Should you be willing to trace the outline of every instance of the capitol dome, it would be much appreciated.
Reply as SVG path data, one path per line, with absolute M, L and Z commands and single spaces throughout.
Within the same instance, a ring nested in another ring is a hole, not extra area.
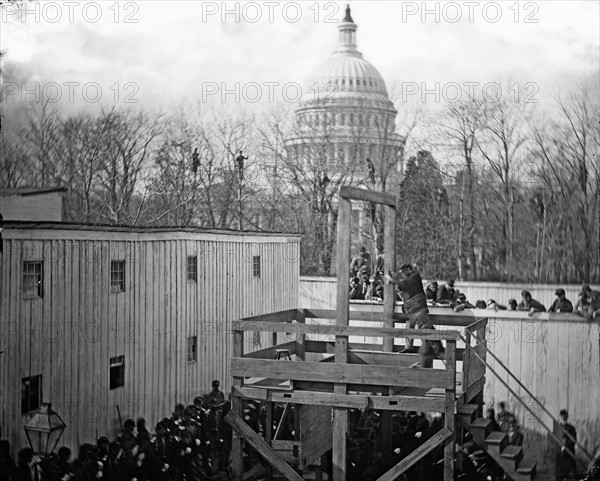
M 356 43 L 356 32 L 357 26 L 353 21 L 348 7 L 346 11 L 346 15 L 339 26 L 339 41 L 337 49 L 332 54 L 313 74 L 307 86 L 307 92 L 302 99 L 301 104 L 313 103 L 315 99 L 323 101 L 331 100 L 335 97 L 340 97 L 350 98 L 355 97 L 368 98 L 371 94 L 380 100 L 388 100 L 386 84 L 378 70 L 368 61 L 364 59 L 362 53 L 358 51 Z
M 396 185 L 401 174 L 401 151 L 405 140 L 395 131 L 396 110 L 388 95 L 386 85 L 380 73 L 363 55 L 357 48 L 356 39 L 357 26 L 353 21 L 348 5 L 344 18 L 338 26 L 339 36 L 337 48 L 313 74 L 295 111 L 296 129 L 293 135 L 286 140 L 286 148 L 290 159 L 309 170 L 313 168 L 322 175 L 328 169 L 327 176 L 330 180 L 356 171 L 353 182 L 364 182 L 364 166 L 369 160 L 379 174 L 381 184 Z

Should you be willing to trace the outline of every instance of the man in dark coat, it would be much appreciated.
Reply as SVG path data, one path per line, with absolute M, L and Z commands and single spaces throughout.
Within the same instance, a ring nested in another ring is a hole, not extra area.
M 557 458 L 557 464 L 556 477 L 557 481 L 561 481 L 566 478 L 569 478 L 577 472 L 575 459 L 569 453 L 569 451 L 574 454 L 575 450 L 577 435 L 576 430 L 573 425 L 568 423 L 568 414 L 567 410 L 563 409 L 560 412 L 560 425 L 562 429 L 562 436 L 560 436 L 563 443 L 563 446 Z
M 396 285 L 402 292 L 405 312 L 409 315 L 410 319 L 407 323 L 407 328 L 412 328 L 416 326 L 420 329 L 435 329 L 432 324 L 428 315 L 428 309 L 421 276 L 418 272 L 414 270 L 412 264 L 406 263 L 401 266 L 398 278 L 392 277 L 390 273 L 386 274 L 386 281 Z M 440 341 L 422 340 L 420 367 L 433 367 L 433 359 L 436 355 L 440 356 L 444 349 Z M 406 347 L 403 352 L 414 352 L 412 339 L 407 340 Z
M 565 293 L 564 289 L 560 288 L 555 291 L 556 299 L 548 310 L 548 312 L 558 312 L 556 313 L 564 312 L 569 313 L 573 312 L 573 306 L 570 300 L 566 299 Z
M 436 301 L 438 303 L 445 304 L 449 304 L 455 300 L 456 296 L 456 292 L 454 286 L 454 279 L 449 279 L 447 282 L 438 288 L 437 296 Z
M 528 311 L 528 315 L 530 316 L 537 312 L 545 312 L 546 310 L 545 306 L 536 300 L 532 298 L 531 294 L 527 290 L 523 290 L 521 294 L 522 298 L 521 302 L 518 304 L 517 309 L 519 311 Z

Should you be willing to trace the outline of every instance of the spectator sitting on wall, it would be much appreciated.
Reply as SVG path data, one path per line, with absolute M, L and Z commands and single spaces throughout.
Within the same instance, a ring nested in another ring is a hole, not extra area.
M 600 292 L 596 291 L 592 291 L 588 299 L 588 304 L 587 308 L 586 317 L 589 320 L 600 318 Z
M 351 281 L 350 293 L 349 294 L 349 299 L 354 300 L 359 300 L 364 299 L 363 292 L 363 287 L 359 278 L 358 277 L 354 277 Z
M 508 300 L 508 310 L 511 311 L 516 311 L 518 305 L 516 300 L 512 298 Z
M 496 301 L 492 299 L 488 299 L 486 303 L 486 308 L 488 309 L 492 309 L 496 311 L 499 310 L 506 310 L 508 306 L 506 306 L 496 303 Z M 515 300 L 515 304 L 516 306 L 516 302 Z
M 566 299 L 564 289 L 560 288 L 555 291 L 557 298 L 553 303 L 548 310 L 548 312 L 558 312 L 556 313 L 563 312 L 568 313 L 573 312 L 573 306 L 570 300 Z
M 481 300 L 477 300 L 475 306 L 478 309 L 486 309 L 487 307 L 487 305 L 485 301 L 480 299 Z
M 437 297 L 438 285 L 437 281 L 432 281 L 431 283 L 427 285 L 425 292 L 427 300 L 435 302 Z
M 521 292 L 522 299 L 520 303 L 518 304 L 517 309 L 519 311 L 528 311 L 528 315 L 532 315 L 536 312 L 545 312 L 546 310 L 543 304 L 533 299 L 531 295 L 526 289 Z
M 374 300 L 379 301 L 383 300 L 383 281 L 379 277 L 371 276 L 369 280 L 365 297 L 366 300 Z
M 470 303 L 467 299 L 465 294 L 463 293 L 459 293 L 455 302 L 451 304 L 455 312 L 459 312 L 465 309 L 466 308 L 474 308 L 475 306 Z
M 588 303 L 588 293 L 592 291 L 589 285 L 584 285 L 578 296 L 578 300 L 574 308 L 574 312 L 575 312 L 583 316 L 585 316 L 586 311 Z
M 369 257 L 364 246 L 361 246 L 356 256 L 352 259 L 350 267 L 350 276 L 356 276 L 361 267 L 366 266 L 369 270 Z M 370 271 L 369 274 L 370 276 Z
M 454 286 L 454 279 L 449 279 L 446 283 L 439 287 L 436 298 L 437 303 L 445 304 L 449 304 L 456 300 L 456 292 Z

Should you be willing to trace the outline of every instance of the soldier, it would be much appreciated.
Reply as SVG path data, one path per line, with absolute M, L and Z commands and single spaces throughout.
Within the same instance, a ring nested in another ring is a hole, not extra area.
M 406 263 L 400 267 L 400 277 L 397 279 L 392 277 L 390 273 L 386 274 L 386 281 L 397 285 L 402 292 L 402 296 L 404 300 L 404 307 L 406 312 L 410 317 L 406 327 L 411 328 L 415 326 L 421 329 L 434 329 L 428 315 L 428 311 L 425 294 L 423 288 L 423 283 L 420 274 L 414 270 L 412 264 Z M 421 355 L 420 365 L 423 367 L 432 367 L 434 355 L 440 356 L 444 349 L 440 341 L 436 341 L 422 340 Z M 403 352 L 414 352 L 413 344 L 413 340 L 407 340 L 407 345 Z

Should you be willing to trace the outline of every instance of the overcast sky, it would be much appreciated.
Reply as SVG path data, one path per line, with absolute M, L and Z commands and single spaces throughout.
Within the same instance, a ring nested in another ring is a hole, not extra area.
M 81 87 L 96 81 L 102 91 L 90 86 L 86 92 L 88 100 L 100 97 L 100 103 L 121 103 L 127 98 L 146 106 L 167 106 L 183 99 L 198 100 L 215 89 L 234 89 L 237 81 L 241 87 L 252 81 L 260 84 L 262 101 L 268 100 L 269 88 L 264 82 L 279 82 L 272 87 L 275 97 L 296 98 L 295 90 L 282 91 L 284 85 L 298 83 L 305 89 L 311 72 L 327 59 L 337 43 L 337 24 L 344 16 L 345 2 L 246 2 L 150 1 L 132 2 L 46 2 L 37 5 L 27 4 L 28 13 L 20 18 L 7 6 L 2 13 L 1 49 L 6 50 L 9 64 L 43 87 L 49 82 L 59 83 L 64 101 L 68 98 L 69 87 L 64 82 L 75 82 L 71 107 L 76 108 L 87 105 Z M 563 88 L 584 75 L 600 75 L 600 14 L 598 1 L 568 1 L 530 2 L 442 2 L 350 1 L 353 19 L 358 25 L 357 37 L 359 50 L 381 73 L 389 86 L 394 85 L 407 94 L 413 87 L 435 89 L 435 84 L 474 82 L 482 83 L 511 79 L 523 86 L 531 82 L 540 88 L 528 87 L 530 93 L 543 100 L 552 91 Z M 255 87 L 242 92 L 242 97 L 257 98 Z M 46 93 L 52 97 L 58 89 L 47 87 Z

